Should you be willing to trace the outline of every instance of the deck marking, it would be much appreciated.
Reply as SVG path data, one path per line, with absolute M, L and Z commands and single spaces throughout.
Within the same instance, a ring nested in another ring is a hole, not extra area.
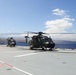
M 2 61 L 0 61 L 0 63 L 5 63 Z
M 19 57 L 28 56 L 38 54 L 40 53 L 28 53 L 30 54 L 26 54 L 15 56 L 13 57 Z
M 3 63 L 6 65 L 12 68 L 13 68 L 13 66 L 7 63 Z
M 30 73 L 20 69 L 19 68 L 13 67 L 15 70 L 19 71 L 28 75 L 34 75 Z
M 5 65 L 1 63 L 0 62 L 0 67 Z
M 0 67 L 3 66 L 4 66 L 4 62 L 2 61 L 0 61 Z
M 19 71 L 28 75 L 34 75 L 30 73 L 18 68 L 11 65 L 2 61 L 0 61 L 1 64 L 2 62 L 1 66 L 7 65 L 8 66 L 11 68 L 15 69 L 15 70 Z

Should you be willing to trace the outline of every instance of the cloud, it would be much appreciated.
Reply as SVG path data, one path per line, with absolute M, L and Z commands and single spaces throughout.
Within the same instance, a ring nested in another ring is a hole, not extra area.
M 49 32 L 51 33 L 52 31 L 54 33 L 67 32 L 66 29 L 71 28 L 72 27 L 72 23 L 73 19 L 67 18 L 61 18 L 63 19 L 59 19 L 48 21 L 46 21 L 46 30 L 47 28 L 46 32 L 50 33 Z
M 69 15 L 65 14 L 68 12 L 64 10 L 62 10 L 57 8 L 57 9 L 52 10 L 53 14 L 53 15 L 57 15 L 65 17 L 69 17 Z
M 46 21 L 45 25 L 46 29 L 46 31 L 44 32 L 51 33 L 57 33 L 68 32 L 67 29 L 72 27 L 73 25 L 73 23 L 74 19 L 70 18 L 69 15 L 67 15 L 65 10 L 57 9 L 56 9 L 52 10 L 52 11 L 54 15 L 62 16 L 63 17 L 58 19 Z
M 68 41 L 72 41 L 76 42 L 76 34 L 50 34 L 53 40 L 63 40 Z

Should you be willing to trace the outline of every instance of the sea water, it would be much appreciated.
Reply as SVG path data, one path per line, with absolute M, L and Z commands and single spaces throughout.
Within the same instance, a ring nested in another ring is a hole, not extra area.
M 55 48 L 65 48 L 76 49 L 76 43 L 72 44 L 74 43 L 67 43 L 69 44 L 63 43 L 65 44 L 60 43 L 56 43 L 55 46 Z M 16 45 L 19 46 L 29 46 L 29 44 L 24 42 L 16 42 Z M 8 43 L 6 42 L 2 42 L 2 44 L 6 45 Z

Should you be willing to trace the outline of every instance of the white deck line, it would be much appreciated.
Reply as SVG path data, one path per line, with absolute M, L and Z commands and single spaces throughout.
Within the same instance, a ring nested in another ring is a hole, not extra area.
M 0 63 L 3 63 L 4 65 L 4 62 L 0 60 Z
M 13 67 L 15 70 L 19 71 L 28 75 L 34 75 L 30 73 L 20 69 L 19 68 Z
M 15 57 L 20 57 L 27 56 L 39 54 L 40 53 L 28 53 L 30 54 L 26 54 L 14 56 Z

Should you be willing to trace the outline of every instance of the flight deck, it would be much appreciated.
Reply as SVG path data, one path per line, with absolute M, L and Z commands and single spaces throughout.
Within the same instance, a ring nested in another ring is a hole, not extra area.
M 76 63 L 76 49 L 73 50 L 69 49 L 55 49 L 54 51 L 50 51 L 34 50 L 29 50 L 29 47 L 25 46 L 8 47 L 5 45 L 0 45 L 0 75 L 76 75 L 76 65 L 75 67 Z

